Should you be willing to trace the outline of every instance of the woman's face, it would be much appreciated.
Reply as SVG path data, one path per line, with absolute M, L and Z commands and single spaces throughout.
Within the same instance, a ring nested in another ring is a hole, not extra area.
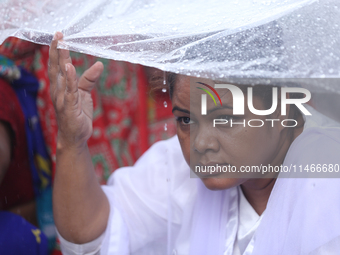
M 237 124 L 232 127 L 229 125 L 217 125 L 213 128 L 213 119 L 225 119 L 230 120 L 232 118 L 234 122 L 247 122 L 251 119 L 279 119 L 282 117 L 275 112 L 272 116 L 258 116 L 251 113 L 245 104 L 245 115 L 233 116 L 232 108 L 233 104 L 232 93 L 226 89 L 216 89 L 222 101 L 222 107 L 215 95 L 218 105 L 216 106 L 210 96 L 207 96 L 207 115 L 201 115 L 201 95 L 207 93 L 196 87 L 207 88 L 196 82 L 202 82 L 214 87 L 213 81 L 198 78 L 194 78 L 180 75 L 177 79 L 173 92 L 172 100 L 173 112 L 177 121 L 177 133 L 185 159 L 193 171 L 196 166 L 216 166 L 216 164 L 223 166 L 235 166 L 238 172 L 242 166 L 279 165 L 282 163 L 286 151 L 282 152 L 285 142 L 283 128 L 277 120 L 273 128 L 271 122 L 264 121 L 264 126 L 260 127 L 250 127 Z M 218 173 L 213 175 L 207 174 L 198 174 L 208 189 L 216 190 L 225 189 L 239 185 L 256 176 L 250 173 L 239 175 L 235 178 L 230 178 L 230 173 Z M 258 98 L 254 96 L 253 103 L 256 110 L 266 109 L 262 101 Z

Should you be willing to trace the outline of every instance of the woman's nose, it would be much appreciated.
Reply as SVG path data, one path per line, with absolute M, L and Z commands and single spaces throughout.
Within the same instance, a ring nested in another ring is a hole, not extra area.
M 193 143 L 194 151 L 203 154 L 210 150 L 216 152 L 219 150 L 220 146 L 219 142 L 215 135 L 215 132 L 209 128 L 205 127 L 200 127 L 196 134 L 192 134 L 195 136 L 190 138 L 193 139 Z

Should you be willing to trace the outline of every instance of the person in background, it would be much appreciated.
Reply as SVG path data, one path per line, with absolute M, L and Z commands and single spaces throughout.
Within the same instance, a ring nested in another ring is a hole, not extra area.
M 3 64 L 4 59 L 2 59 L 0 82 L 0 248 L 1 254 L 7 255 L 26 254 L 36 254 L 43 255 L 48 254 L 48 245 L 47 238 L 37 226 L 35 199 L 31 173 L 29 163 L 25 131 L 25 119 L 18 98 L 8 82 L 5 78 L 18 78 L 11 75 L 16 73 L 15 68 L 5 68 Z
M 0 67 L 1 71 L 0 76 L 0 107 L 1 147 L 0 200 L 0 210 L 9 210 L 20 215 L 33 224 L 37 225 L 35 210 L 35 199 L 32 178 L 29 164 L 27 144 L 25 129 L 25 118 L 19 101 L 15 92 L 8 82 L 20 78 L 20 72 L 18 68 L 13 65 L 10 65 L 10 61 L 4 57 L 0 57 L 1 63 Z

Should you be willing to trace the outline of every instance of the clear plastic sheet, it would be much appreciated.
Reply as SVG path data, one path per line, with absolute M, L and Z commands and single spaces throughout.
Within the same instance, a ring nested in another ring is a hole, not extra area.
M 127 61 L 183 74 L 223 80 L 232 78 L 338 78 L 340 74 L 340 3 L 336 0 L 235 0 L 227 1 L 219 0 L 207 1 L 199 0 L 195 1 L 181 0 L 166 1 L 162 0 L 117 0 L 113 1 L 103 0 L 97 1 L 81 0 L 1 0 L 0 5 L 1 32 L 0 43 L 10 35 L 41 44 L 49 44 L 55 31 L 62 31 L 65 36 L 63 46 L 71 50 L 111 59 Z M 332 86 L 333 90 L 339 92 L 340 88 Z
M 49 45 L 56 30 L 64 33 L 64 41 L 58 46 L 74 51 L 111 59 L 131 62 L 153 67 L 166 71 L 242 84 L 264 84 L 287 85 L 297 84 L 309 88 L 314 94 L 314 106 L 340 122 L 339 108 L 340 88 L 339 82 L 340 74 L 340 0 L 197 0 L 193 1 L 185 0 L 12 0 L 0 0 L 0 44 L 8 37 L 13 36 L 36 43 Z M 175 235 L 171 225 L 172 212 L 169 206 L 168 225 L 167 254 L 171 254 Z M 173 180 L 166 176 L 168 189 Z M 170 196 L 168 204 L 172 203 Z

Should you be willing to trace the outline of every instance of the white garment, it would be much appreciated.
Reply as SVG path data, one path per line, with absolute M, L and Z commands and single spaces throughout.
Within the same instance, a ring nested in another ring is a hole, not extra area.
M 263 213 L 260 217 L 254 209 L 247 200 L 244 195 L 239 185 L 238 189 L 239 199 L 239 221 L 237 235 L 234 246 L 234 251 L 233 255 L 240 255 L 244 253 L 248 246 L 251 246 L 251 241 L 261 221 Z
M 241 196 L 239 204 L 238 187 L 223 191 L 211 191 L 205 188 L 201 181 L 189 177 L 189 169 L 183 157 L 177 137 L 156 143 L 131 167 L 122 168 L 113 174 L 103 189 L 109 200 L 111 208 L 108 226 L 103 236 L 92 242 L 82 245 L 71 244 L 61 238 L 61 246 L 64 254 L 96 254 L 89 251 L 90 245 L 94 253 L 101 246 L 101 254 L 145 254 L 152 255 L 166 254 L 168 206 L 171 203 L 172 239 L 175 254 L 210 254 L 213 249 L 215 254 L 233 255 L 237 252 L 234 248 L 235 240 L 244 250 L 243 255 L 265 255 L 282 254 L 286 255 L 303 254 L 333 254 L 323 252 L 328 249 L 332 251 L 340 245 L 340 179 L 293 179 L 279 178 L 276 182 L 268 202 L 267 208 L 260 218 L 251 218 L 247 224 L 242 209 L 239 216 L 239 208 L 247 207 Z M 297 165 L 323 162 L 335 164 L 340 164 L 340 127 L 330 128 L 338 124 L 332 122 L 312 109 L 308 109 L 312 112 L 313 118 L 307 117 L 303 132 L 292 144 L 285 158 L 284 165 Z M 171 200 L 167 198 L 171 193 Z M 221 239 L 226 241 L 221 244 Z

